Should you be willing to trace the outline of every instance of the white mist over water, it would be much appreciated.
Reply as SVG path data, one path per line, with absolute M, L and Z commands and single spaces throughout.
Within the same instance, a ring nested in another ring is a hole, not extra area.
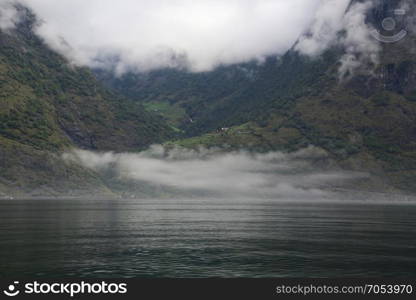
M 138 153 L 100 153 L 77 149 L 64 154 L 64 160 L 77 163 L 98 172 L 105 172 L 110 170 L 116 173 L 120 180 L 129 180 L 173 188 L 184 191 L 200 191 L 230 197 L 289 197 L 300 198 L 321 197 L 326 194 L 323 188 L 353 179 L 364 175 L 339 171 L 318 171 L 314 166 L 314 162 L 326 158 L 326 153 L 322 150 L 311 147 L 292 153 L 271 152 L 262 154 L 239 151 L 226 153 L 208 149 L 190 150 L 177 148 L 167 151 L 161 146 L 153 146 L 149 150 Z

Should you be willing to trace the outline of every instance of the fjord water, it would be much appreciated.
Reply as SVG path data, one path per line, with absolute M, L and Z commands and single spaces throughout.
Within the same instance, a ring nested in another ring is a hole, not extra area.
M 292 277 L 367 277 L 416 276 L 416 205 L 409 203 L 377 203 L 330 201 L 323 202 L 260 200 L 246 200 L 236 201 L 217 199 L 171 200 L 8 200 L 0 201 L 0 277 L 23 277 L 27 276 L 50 277 Z

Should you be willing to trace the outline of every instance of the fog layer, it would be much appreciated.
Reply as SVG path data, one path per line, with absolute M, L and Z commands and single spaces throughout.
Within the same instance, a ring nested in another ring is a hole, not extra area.
M 274 152 L 263 154 L 254 154 L 242 151 L 227 153 L 203 149 L 197 150 L 174 149 L 167 152 L 160 146 L 155 146 L 141 153 L 99 153 L 82 150 L 74 150 L 64 155 L 66 161 L 74 162 L 96 171 L 104 173 L 110 170 L 116 173 L 120 180 L 129 180 L 173 188 L 184 191 L 200 191 L 224 196 L 247 197 L 272 197 L 276 196 L 293 197 L 319 197 L 325 194 L 323 188 L 355 178 L 360 175 L 338 171 L 334 172 L 327 172 L 317 171 L 313 165 L 318 161 L 326 158 L 326 153 L 313 147 L 289 154 Z

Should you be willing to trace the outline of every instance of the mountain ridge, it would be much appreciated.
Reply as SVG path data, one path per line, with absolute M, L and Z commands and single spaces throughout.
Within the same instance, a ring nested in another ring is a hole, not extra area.
M 48 48 L 44 43 L 33 31 L 36 21 L 35 17 L 26 8 L 18 7 L 24 17 L 15 29 L 8 32 L 0 31 L 0 170 L 0 186 L 8 193 L 53 193 L 55 188 L 59 193 L 70 194 L 76 190 L 102 189 L 105 193 L 109 192 L 97 175 L 78 166 L 63 164 L 60 154 L 73 147 L 95 150 L 136 151 L 146 148 L 150 144 L 161 142 L 174 136 L 173 130 L 158 117 L 144 110 L 141 104 L 133 102 L 104 88 L 87 68 L 73 67 L 61 56 Z
M 261 66 L 254 63 L 220 68 L 214 72 L 206 74 L 192 74 L 174 70 L 154 71 L 144 74 L 129 74 L 112 80 L 98 73 L 98 78 L 117 91 L 144 103 L 152 103 L 154 99 L 185 110 L 183 122 L 178 125 L 185 133 L 185 139 L 167 144 L 195 148 L 202 146 L 230 149 L 248 149 L 254 151 L 293 151 L 312 145 L 322 148 L 333 158 L 329 163 L 348 170 L 368 171 L 379 179 L 374 183 L 369 183 L 373 189 L 391 187 L 407 190 L 415 190 L 413 183 L 416 178 L 416 96 L 416 64 L 416 40 L 412 31 L 406 38 L 393 44 L 380 43 L 379 60 L 377 65 L 366 65 L 342 81 L 339 76 L 340 59 L 346 52 L 340 47 L 334 46 L 317 58 L 309 58 L 298 53 L 293 49 L 279 57 L 269 57 Z M 385 16 L 400 5 L 401 1 L 378 1 L 367 16 L 367 22 L 377 29 Z M 200 86 L 207 82 L 216 82 L 201 95 L 190 93 L 189 84 Z M 166 107 L 162 114 L 169 122 L 169 112 Z M 414 15 L 414 6 L 410 6 L 409 13 Z M 166 85 L 174 81 L 174 86 Z M 223 95 L 217 91 L 227 91 Z
M 45 195 L 53 194 L 74 195 L 82 193 L 114 195 L 117 189 L 129 189 L 126 184 L 110 182 L 108 178 L 74 163 L 62 160 L 62 153 L 75 147 L 94 151 L 137 152 L 152 144 L 163 143 L 167 149 L 178 146 L 197 149 L 201 147 L 261 152 L 276 151 L 291 152 L 313 145 L 327 153 L 328 159 L 318 167 L 368 172 L 372 177 L 362 182 L 360 189 L 415 191 L 416 163 L 416 38 L 410 35 L 405 39 L 394 44 L 380 44 L 379 63 L 359 69 L 346 80 L 339 81 L 340 59 L 346 50 L 339 46 L 332 47 L 316 58 L 307 57 L 292 49 L 282 56 L 268 58 L 261 64 L 254 62 L 220 67 L 211 72 L 193 73 L 175 69 L 167 69 L 117 76 L 106 71 L 71 66 L 64 58 L 47 47 L 33 31 L 37 19 L 23 7 L 26 16 L 13 32 L 0 32 L 0 190 L 0 194 Z M 386 7 L 381 1 L 368 17 L 369 22 L 380 23 L 383 14 L 395 7 L 391 2 Z

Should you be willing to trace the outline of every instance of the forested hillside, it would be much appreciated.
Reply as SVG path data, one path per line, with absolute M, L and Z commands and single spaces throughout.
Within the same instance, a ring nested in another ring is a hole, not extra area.
M 63 165 L 60 159 L 61 152 L 74 146 L 86 149 L 124 151 L 132 151 L 142 149 L 150 144 L 164 141 L 172 137 L 172 130 L 158 117 L 146 112 L 140 103 L 131 101 L 103 88 L 87 68 L 79 68 L 69 65 L 65 59 L 48 48 L 33 32 L 36 20 L 32 14 L 23 8 L 19 8 L 26 15 L 16 29 L 0 32 L 0 190 L 20 192 L 49 193 L 56 189 L 70 193 L 75 190 L 91 187 L 103 188 L 98 179 L 90 172 L 71 165 Z
M 71 65 L 61 56 L 47 47 L 35 33 L 36 19 L 27 9 L 19 7 L 24 16 L 15 29 L 0 32 L 0 195 L 11 193 L 36 195 L 53 194 L 77 194 L 83 191 L 98 190 L 103 193 L 111 193 L 98 175 L 79 166 L 62 161 L 61 154 L 74 147 L 100 151 L 140 151 L 151 144 L 164 143 L 189 147 L 218 147 L 222 149 L 241 149 L 260 152 L 275 151 L 294 151 L 312 145 L 325 150 L 328 155 L 327 167 L 368 172 L 376 178 L 370 188 L 413 190 L 416 177 L 416 39 L 413 33 L 396 43 L 388 44 L 381 43 L 377 63 L 366 65 L 350 73 L 340 74 L 341 59 L 346 52 L 345 48 L 335 45 L 319 56 L 311 57 L 299 53 L 295 46 L 284 55 L 267 57 L 263 62 L 251 62 L 221 67 L 209 72 L 195 73 L 178 69 L 162 69 L 146 72 L 127 73 L 119 76 L 109 71 L 81 68 Z M 366 21 L 376 27 L 388 11 L 395 8 L 399 1 L 389 1 L 374 7 Z
M 211 146 L 260 151 L 280 150 L 292 151 L 312 144 L 326 150 L 334 162 L 341 168 L 352 170 L 367 171 L 383 179 L 383 185 L 391 185 L 402 189 L 413 190 L 416 177 L 416 41 L 414 32 L 410 32 L 406 38 L 396 43 L 381 43 L 377 64 L 365 66 L 351 74 L 339 75 L 340 59 L 345 53 L 345 49 L 333 47 L 317 58 L 306 57 L 293 50 L 280 57 L 271 57 L 262 64 L 254 63 L 220 68 L 213 72 L 193 74 L 182 71 L 162 70 L 137 75 L 129 74 L 115 78 L 99 71 L 98 77 L 110 87 L 140 102 L 169 121 L 174 120 L 188 138 L 175 143 L 188 147 Z M 389 11 L 394 10 L 400 1 L 380 1 L 369 14 L 367 22 L 377 28 Z M 183 119 L 171 117 L 179 111 Z M 409 10 L 408 14 L 414 14 L 414 10 Z

